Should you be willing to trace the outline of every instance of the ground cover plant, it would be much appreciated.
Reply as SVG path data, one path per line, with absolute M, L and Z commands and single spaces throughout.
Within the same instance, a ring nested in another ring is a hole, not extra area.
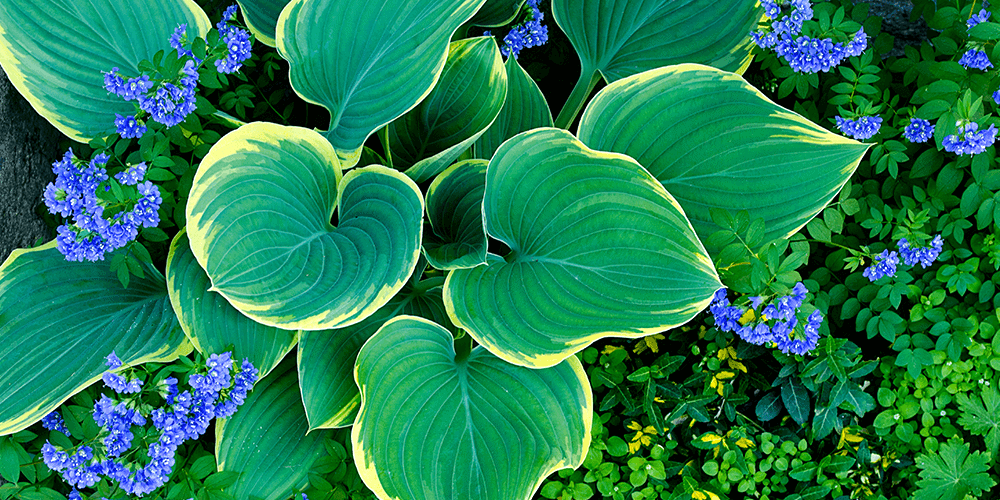
M 698 499 L 989 498 L 997 482 L 1000 435 L 1000 297 L 996 293 L 1000 177 L 994 165 L 1000 28 L 988 3 L 915 1 L 911 21 L 927 23 L 926 41 L 898 48 L 867 4 L 833 1 L 446 0 L 244 0 L 233 6 L 214 1 L 11 0 L 0 5 L 0 66 L 34 109 L 67 137 L 66 155 L 52 160 L 56 178 L 38 198 L 53 227 L 53 240 L 10 254 L 0 273 L 0 499 L 91 498 L 236 499 Z M 576 85 L 550 75 L 578 71 Z

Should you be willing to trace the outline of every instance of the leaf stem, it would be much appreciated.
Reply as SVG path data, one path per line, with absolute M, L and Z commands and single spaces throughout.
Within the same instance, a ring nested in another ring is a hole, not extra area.
M 554 123 L 556 127 L 568 130 L 575 120 L 578 114 L 583 108 L 588 98 L 600 79 L 600 74 L 595 70 L 588 67 L 583 67 L 579 78 L 567 100 L 556 119 Z

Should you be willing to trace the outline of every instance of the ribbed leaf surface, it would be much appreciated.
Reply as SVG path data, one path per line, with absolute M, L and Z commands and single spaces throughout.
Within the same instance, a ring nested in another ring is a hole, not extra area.
M 352 430 L 354 456 L 363 481 L 381 499 L 433 500 L 448 499 L 529 500 L 546 476 L 557 469 L 580 466 L 589 448 L 592 417 L 592 391 L 581 364 L 574 356 L 551 368 L 536 370 L 510 365 L 480 347 L 457 357 L 450 332 L 423 318 L 401 316 L 385 324 L 363 347 L 358 357 L 356 375 L 362 395 L 362 406 Z
M 211 282 L 192 254 L 185 229 L 178 233 L 171 244 L 166 267 L 167 286 L 171 303 L 183 330 L 196 349 L 206 355 L 233 350 L 233 358 L 237 360 L 249 359 L 263 376 L 272 370 L 278 363 L 294 346 L 297 340 L 296 332 L 263 325 L 252 320 L 235 309 L 218 293 L 210 291 Z
M 126 365 L 136 365 L 151 361 L 168 361 L 191 351 L 170 305 L 163 277 L 152 267 L 144 267 L 144 278 L 133 277 L 125 290 L 106 262 L 69 262 L 57 251 L 55 241 L 35 249 L 14 251 L 0 267 L 0 418 L 0 435 L 15 433 L 38 421 L 66 400 L 98 380 L 106 369 L 104 357 L 114 351 Z
M 485 27 L 498 27 L 507 25 L 514 20 L 526 0 L 486 0 L 485 3 L 467 24 Z
M 523 133 L 502 144 L 487 169 L 484 215 L 488 234 L 506 244 L 511 252 L 504 257 L 489 254 L 487 265 L 451 271 L 445 284 L 444 301 L 455 324 L 469 331 L 477 341 L 499 357 L 516 364 L 533 367 L 553 366 L 601 337 L 640 337 L 682 325 L 706 307 L 715 291 L 722 286 L 707 253 L 678 204 L 645 169 L 629 157 L 589 149 L 564 130 L 545 128 Z
M 701 63 L 731 71 L 743 72 L 750 63 L 752 43 L 748 35 L 756 26 L 763 12 L 756 2 L 741 0 L 552 0 L 553 16 L 578 53 L 585 73 L 598 71 L 610 82 L 662 66 L 687 62 Z
M 419 258 L 423 201 L 417 186 L 404 174 L 378 165 L 350 171 L 341 181 L 339 162 L 331 145 L 315 131 L 260 122 L 248 124 L 224 136 L 205 157 L 195 177 L 187 206 L 188 235 L 195 258 L 211 279 L 213 287 L 241 312 L 261 323 L 280 328 L 314 330 L 346 326 L 358 322 L 374 312 L 400 290 Z M 339 226 L 331 225 L 331 215 L 338 206 Z
M 412 109 L 431 91 L 444 67 L 450 38 L 457 28 L 474 14 L 486 0 L 292 0 L 279 17 L 276 35 L 278 52 L 289 62 L 291 84 L 298 94 L 306 100 L 323 106 L 330 111 L 331 123 L 325 135 L 348 165 L 354 164 L 367 137 L 379 128 Z
M 415 108 L 390 124 L 388 128 L 389 141 L 395 169 L 407 169 L 405 173 L 418 182 L 428 180 L 445 169 L 478 139 L 494 121 L 504 104 L 507 88 L 507 79 L 500 53 L 494 40 L 488 36 L 456 41 L 450 44 L 448 58 L 438 83 L 427 97 Z
M 442 270 L 472 267 L 485 263 L 488 243 L 482 216 L 482 207 L 485 189 L 486 173 L 488 162 L 484 160 L 464 160 L 443 171 L 429 187 L 426 197 L 428 219 L 431 227 L 425 229 L 423 245 L 424 254 L 431 265 Z
M 766 240 L 791 236 L 827 205 L 852 175 L 869 146 L 831 132 L 772 102 L 739 76 L 702 65 L 684 64 L 646 72 L 609 85 L 593 99 L 581 119 L 578 133 L 581 141 L 593 148 L 631 155 L 649 170 L 680 203 L 700 237 L 705 238 L 720 228 L 711 220 L 710 209 L 714 207 L 730 211 L 747 210 L 752 218 L 765 218 Z
M 324 454 L 323 440 L 332 436 L 333 431 L 317 430 L 310 432 L 299 393 L 294 356 L 289 356 L 265 378 L 258 381 L 244 403 L 232 417 L 216 423 L 216 453 L 219 471 L 241 472 L 239 479 L 224 491 L 238 500 L 285 500 L 295 492 L 305 488 L 308 483 L 308 472 L 314 462 Z
M 169 37 L 178 25 L 186 23 L 189 37 L 204 36 L 211 27 L 208 17 L 193 0 L 148 0 L 123 2 L 119 0 L 3 0 L 0 4 L 0 64 L 13 85 L 38 113 L 71 139 L 84 142 L 113 130 L 115 114 L 134 114 L 134 104 L 110 94 L 104 89 L 102 72 L 117 67 L 126 76 L 138 76 L 138 62 L 151 58 L 160 50 L 170 50 Z
M 311 428 L 329 428 L 349 426 L 353 423 L 361 400 L 359 391 L 354 379 L 354 367 L 358 352 L 367 340 L 388 320 L 402 314 L 421 316 L 442 324 L 450 325 L 441 297 L 444 278 L 431 278 L 415 284 L 410 282 L 388 303 L 360 323 L 340 329 L 301 332 L 301 339 L 298 352 L 298 366 L 302 396 Z M 422 266 L 418 266 L 417 271 L 422 272 Z
M 505 63 L 505 68 L 508 84 L 507 98 L 501 111 L 494 122 L 476 142 L 474 151 L 476 157 L 489 160 L 503 142 L 519 133 L 536 128 L 553 126 L 553 119 L 547 101 L 536 83 L 521 67 L 515 58 L 508 58 Z
M 242 14 L 247 26 L 258 41 L 272 47 L 276 46 L 276 26 L 280 13 L 290 0 L 238 0 Z

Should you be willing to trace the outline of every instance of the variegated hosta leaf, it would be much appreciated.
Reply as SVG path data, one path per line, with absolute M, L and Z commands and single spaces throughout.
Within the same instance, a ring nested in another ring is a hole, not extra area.
M 547 475 L 561 468 L 580 466 L 589 448 L 592 417 L 592 389 L 579 361 L 574 356 L 550 368 L 536 370 L 511 365 L 480 348 L 456 353 L 451 334 L 441 326 L 421 318 L 402 316 L 386 323 L 363 347 L 357 359 L 356 378 L 362 394 L 362 406 L 352 430 L 354 457 L 363 481 L 380 499 L 433 500 L 448 499 L 529 500 Z
M 377 310 L 401 289 L 419 257 L 423 200 L 418 187 L 402 173 L 379 165 L 352 170 L 341 179 L 339 162 L 333 149 L 323 137 L 309 129 L 260 122 L 248 124 L 224 136 L 205 157 L 194 179 L 187 207 L 187 229 L 193 254 L 212 281 L 212 291 L 217 291 L 237 309 L 260 323 L 285 329 L 315 330 L 347 326 L 360 321 Z M 340 221 L 335 228 L 330 222 L 335 208 Z
M 191 351 L 170 305 L 162 275 L 152 266 L 143 266 L 143 278 L 133 277 L 125 290 L 106 262 L 68 262 L 56 248 L 55 241 L 38 248 L 14 251 L 0 267 L 0 419 L 0 435 L 15 433 L 38 421 L 66 400 L 98 380 L 106 370 L 105 357 L 114 351 L 126 366 L 153 361 L 168 361 Z
M 280 13 L 290 0 L 238 0 L 243 16 L 247 26 L 258 41 L 272 47 L 276 46 L 276 26 Z
M 467 24 L 485 27 L 500 27 L 508 24 L 516 18 L 526 0 L 487 0 L 484 4 Z
M 297 340 L 296 332 L 263 325 L 244 315 L 234 308 L 219 294 L 209 290 L 211 282 L 192 254 L 185 229 L 176 235 L 171 244 L 166 266 L 167 286 L 171 303 L 183 330 L 196 349 L 206 355 L 232 350 L 235 360 L 249 359 L 264 377 L 294 346 Z
M 683 324 L 705 308 L 721 283 L 708 255 L 677 202 L 641 165 L 625 155 L 592 150 L 563 130 L 544 128 L 519 134 L 502 145 L 488 165 L 483 212 L 488 234 L 511 248 L 507 256 L 488 255 L 487 265 L 451 271 L 446 282 L 443 300 L 455 324 L 469 331 L 477 342 L 508 362 L 531 367 L 551 367 L 603 336 L 638 338 Z
M 699 236 L 704 239 L 720 228 L 711 219 L 710 208 L 720 208 L 733 212 L 746 209 L 752 218 L 764 218 L 766 231 L 764 241 L 791 236 L 824 208 L 850 178 L 869 146 L 831 132 L 776 104 L 737 75 L 702 65 L 684 64 L 650 71 L 610 84 L 593 99 L 581 119 L 578 138 L 591 148 L 628 154 L 645 166 L 680 203 Z
M 494 122 L 476 142 L 474 151 L 475 157 L 489 160 L 502 142 L 520 133 L 536 128 L 553 126 L 553 119 L 544 95 L 531 77 L 519 65 L 516 58 L 508 58 L 505 63 L 508 86 L 507 96 L 503 108 Z
M 160 50 L 170 50 L 169 37 L 178 25 L 187 24 L 188 37 L 204 36 L 212 26 L 208 17 L 193 0 L 146 0 L 136 1 L 106 0 L 2 0 L 0 4 L 0 64 L 13 85 L 38 113 L 73 140 L 86 142 L 112 129 L 116 113 L 126 115 L 134 113 L 134 104 L 106 92 L 102 73 L 117 67 L 126 76 L 138 76 L 138 62 L 151 58 Z
M 441 296 L 444 279 L 439 277 L 416 282 L 412 278 L 392 300 L 362 322 L 340 329 L 301 332 L 298 354 L 298 367 L 302 397 L 310 424 L 310 429 L 342 427 L 352 425 L 361 401 L 359 391 L 354 379 L 354 368 L 357 355 L 364 343 L 387 321 L 397 316 L 405 314 L 431 319 L 440 324 L 452 326 L 445 310 Z M 414 275 L 423 274 L 424 265 L 418 265 Z
M 220 420 L 216 425 L 216 444 L 215 449 L 219 470 L 241 473 L 238 480 L 224 491 L 238 500 L 285 500 L 308 485 L 308 474 L 311 467 L 324 453 L 323 439 L 333 437 L 333 430 L 310 430 L 299 394 L 295 357 L 289 355 L 268 376 L 258 381 L 244 403 L 232 417 Z
M 507 88 L 507 79 L 500 53 L 494 40 L 488 36 L 459 40 L 450 44 L 448 58 L 438 83 L 427 97 L 416 107 L 389 125 L 388 134 L 394 168 L 402 169 L 417 182 L 426 181 L 444 170 L 479 138 L 494 121 L 504 104 Z
M 684 62 L 702 63 L 731 71 L 743 71 L 750 64 L 752 43 L 747 33 L 755 28 L 763 12 L 755 1 L 740 0 L 552 0 L 553 17 L 576 49 L 585 72 L 599 71 L 608 83 L 651 69 Z
M 331 114 L 331 123 L 325 135 L 349 167 L 358 160 L 364 142 L 373 132 L 413 108 L 432 90 L 446 62 L 449 39 L 460 25 L 471 17 L 486 0 L 292 0 L 280 14 L 276 34 L 278 52 L 289 62 L 291 85 L 304 100 L 326 107 Z
M 427 211 L 430 227 L 424 230 L 423 252 L 432 266 L 443 270 L 472 267 L 485 263 L 488 243 L 482 216 L 482 207 L 485 189 L 486 170 L 488 162 L 484 160 L 465 160 L 457 163 L 440 174 L 429 187 L 426 197 Z

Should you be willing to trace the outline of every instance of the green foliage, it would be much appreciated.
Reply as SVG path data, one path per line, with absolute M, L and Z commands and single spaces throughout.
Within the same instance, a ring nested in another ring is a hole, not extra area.
M 916 455 L 917 466 L 921 469 L 920 474 L 921 478 L 917 483 L 918 489 L 913 497 L 918 500 L 949 499 L 964 499 L 966 494 L 977 496 L 995 486 L 996 482 L 987 474 L 990 455 L 979 452 L 969 453 L 969 445 L 960 441 L 949 441 L 941 446 L 939 452 L 929 456 L 924 454 Z

